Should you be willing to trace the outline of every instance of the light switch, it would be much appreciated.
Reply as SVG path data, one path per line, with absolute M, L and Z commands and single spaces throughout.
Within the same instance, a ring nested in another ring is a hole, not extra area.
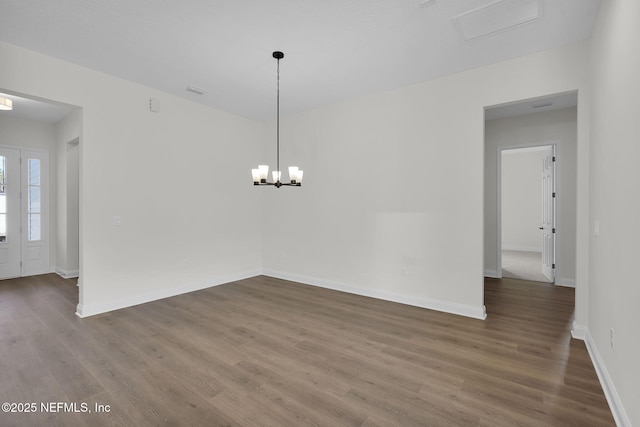
M 114 216 L 113 219 L 113 225 L 116 226 L 120 226 L 122 224 L 122 220 L 121 216 Z
M 600 233 L 600 225 L 598 220 L 594 220 L 593 225 L 593 230 L 594 236 L 598 237 Z

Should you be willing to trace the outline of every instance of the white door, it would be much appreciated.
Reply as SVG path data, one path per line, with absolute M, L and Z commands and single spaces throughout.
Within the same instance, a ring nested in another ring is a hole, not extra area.
M 542 207 L 542 225 L 540 228 L 542 231 L 542 272 L 549 281 L 554 282 L 555 256 L 555 172 L 555 146 L 548 146 L 545 151 L 542 162 Z
M 46 273 L 50 271 L 49 262 L 48 184 L 48 154 L 44 152 L 4 148 L 0 147 L 0 171 L 2 175 L 0 181 L 0 279 Z
M 15 277 L 21 276 L 21 235 L 20 231 L 21 225 L 20 183 L 21 179 L 20 164 L 20 150 L 0 147 L 0 279 Z

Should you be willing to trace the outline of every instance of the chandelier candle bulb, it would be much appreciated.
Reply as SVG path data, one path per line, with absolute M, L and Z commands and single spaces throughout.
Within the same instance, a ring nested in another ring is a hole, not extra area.
M 289 169 L 290 182 L 295 185 L 298 181 L 298 176 L 299 170 L 297 166 L 291 166 L 287 169 Z
M 274 171 L 272 172 L 273 182 L 276 183 L 277 183 L 281 181 L 281 171 Z
M 260 182 L 260 170 L 258 169 L 253 169 L 251 170 L 253 179 L 254 185 L 258 185 Z
M 259 165 L 258 168 L 260 175 L 260 182 L 262 183 L 266 183 L 268 175 L 269 167 L 268 165 Z

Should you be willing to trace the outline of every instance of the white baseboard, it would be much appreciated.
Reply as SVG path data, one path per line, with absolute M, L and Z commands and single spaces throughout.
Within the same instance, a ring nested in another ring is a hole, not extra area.
M 55 272 L 53 268 L 49 267 L 44 269 L 27 272 L 23 272 L 20 277 L 26 277 L 53 273 Z
M 502 278 L 502 275 L 497 272 L 498 271 L 492 270 L 485 270 L 484 273 L 484 277 L 492 278 L 496 278 L 497 279 Z
M 62 277 L 66 279 L 75 278 L 79 277 L 79 270 L 66 270 L 58 268 L 55 268 L 55 273 Z
M 156 291 L 139 294 L 102 303 L 96 304 L 85 305 L 78 303 L 76 310 L 76 316 L 83 318 L 120 309 L 170 297 L 211 287 L 223 284 L 245 279 L 256 276 L 261 275 L 261 269 L 257 269 L 224 276 L 206 282 L 194 283 L 187 284 L 173 288 L 164 289 Z
M 479 307 L 460 304 L 400 294 L 374 289 L 364 288 L 342 283 L 316 278 L 267 269 L 262 272 L 266 276 L 297 282 L 305 284 L 349 293 L 424 308 L 483 320 L 486 319 L 486 309 L 484 305 Z
M 203 289 L 260 275 L 273 277 L 340 291 L 419 307 L 479 319 L 486 319 L 486 310 L 485 306 L 478 307 L 431 299 L 411 296 L 384 291 L 368 289 L 337 282 L 271 270 L 263 270 L 257 269 L 222 277 L 202 283 L 193 283 L 173 288 L 139 294 L 102 303 L 88 305 L 78 304 L 76 310 L 76 316 L 83 318 L 149 302 Z
M 576 288 L 576 283 L 574 279 L 573 279 L 556 278 L 555 283 L 555 285 L 560 286 L 567 287 Z
M 518 251 L 527 252 L 533 252 L 542 253 L 542 249 L 539 247 L 535 247 L 515 246 L 502 246 L 502 250 Z
M 581 325 L 579 325 L 574 319 L 572 326 L 571 334 L 574 339 L 585 340 L 587 328 L 585 326 Z
M 584 340 L 589 355 L 606 398 L 615 421 L 618 427 L 631 427 L 631 423 L 625 411 L 616 389 L 607 370 L 589 330 L 586 326 L 579 325 L 574 321 L 571 333 L 573 338 L 577 339 Z

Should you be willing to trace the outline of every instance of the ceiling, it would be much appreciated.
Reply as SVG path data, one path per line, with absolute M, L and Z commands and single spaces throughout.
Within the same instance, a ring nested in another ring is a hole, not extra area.
M 281 63 L 281 113 L 286 115 L 431 79 L 589 38 L 601 0 L 180 0 L 0 0 L 0 40 L 145 85 L 248 118 L 262 121 L 271 120 L 275 114 L 276 61 L 270 56 L 275 49 L 286 53 Z M 186 90 L 189 85 L 204 89 L 208 92 L 199 96 Z
M 550 111 L 577 106 L 578 96 L 577 92 L 558 94 L 551 96 L 535 98 L 529 100 L 519 101 L 503 105 L 489 107 L 485 109 L 485 120 L 491 120 L 511 117 L 540 112 Z
M 0 111 L 0 115 L 9 115 L 15 118 L 34 120 L 49 123 L 56 123 L 70 114 L 73 110 L 77 108 L 69 105 L 42 101 L 22 97 L 7 93 L 0 92 L 0 97 L 11 99 L 13 103 L 13 110 L 9 111 Z

